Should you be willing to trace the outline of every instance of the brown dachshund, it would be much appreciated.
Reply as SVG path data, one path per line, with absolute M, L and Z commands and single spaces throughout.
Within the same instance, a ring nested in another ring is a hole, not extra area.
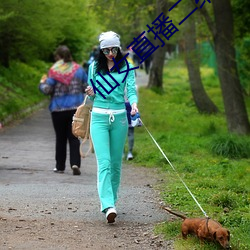
M 170 213 L 175 215 L 183 219 L 183 222 L 181 227 L 182 235 L 184 239 L 187 239 L 187 235 L 190 234 L 196 235 L 201 241 L 207 240 L 210 241 L 215 241 L 219 243 L 224 249 L 231 249 L 229 242 L 230 238 L 230 233 L 227 229 L 222 227 L 222 226 L 219 222 L 212 220 L 209 218 L 187 218 L 187 217 L 183 215 L 173 211 L 165 207 L 162 208 L 164 209 Z

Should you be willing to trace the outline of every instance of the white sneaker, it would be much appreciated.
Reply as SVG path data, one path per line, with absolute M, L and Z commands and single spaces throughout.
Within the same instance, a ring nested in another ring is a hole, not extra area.
M 127 156 L 127 160 L 132 160 L 133 158 L 133 154 L 130 152 L 128 152 Z
M 55 168 L 52 170 L 56 173 L 63 173 L 65 172 L 61 170 L 57 170 L 57 168 Z
M 81 173 L 80 169 L 77 165 L 73 165 L 72 167 L 73 173 L 73 175 L 81 175 Z
M 106 212 L 106 216 L 108 223 L 114 223 L 115 221 L 116 215 L 117 217 L 117 213 L 116 209 L 111 207 L 112 208 L 108 208 Z

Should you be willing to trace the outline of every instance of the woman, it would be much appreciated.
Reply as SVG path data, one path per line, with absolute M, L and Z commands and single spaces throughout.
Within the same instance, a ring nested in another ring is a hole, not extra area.
M 81 175 L 80 171 L 81 159 L 79 151 L 79 140 L 72 133 L 72 118 L 77 108 L 84 101 L 84 90 L 86 86 L 87 76 L 84 70 L 80 65 L 73 61 L 70 51 L 67 46 L 59 46 L 54 54 L 56 62 L 50 69 L 47 77 L 43 78 L 40 83 L 39 88 L 45 95 L 51 95 L 51 99 L 49 107 L 56 136 L 56 154 L 55 152 L 56 166 L 54 169 L 54 173 L 64 173 L 67 153 L 67 141 L 69 141 L 70 157 L 70 165 L 73 171 L 73 175 Z
M 101 204 L 101 210 L 106 216 L 108 223 L 113 223 L 117 215 L 115 206 L 118 196 L 118 191 L 120 184 L 122 158 L 124 146 L 128 129 L 128 124 L 124 100 L 124 93 L 126 88 L 128 99 L 131 105 L 131 115 L 138 113 L 137 102 L 137 98 L 135 84 L 135 75 L 133 70 L 129 71 L 125 81 L 122 82 L 126 74 L 118 72 L 128 70 L 124 60 L 118 64 L 119 70 L 114 66 L 113 58 L 115 58 L 116 62 L 120 61 L 123 56 L 121 52 L 119 35 L 111 31 L 102 33 L 99 37 L 100 49 L 98 59 L 89 66 L 89 77 L 88 81 L 89 85 L 86 89 L 86 93 L 90 96 L 93 101 L 93 107 L 91 117 L 90 131 L 96 156 L 98 169 L 97 178 L 97 184 L 98 192 Z M 116 86 L 118 82 L 121 85 L 114 88 L 108 95 L 104 88 L 109 91 L 110 87 L 101 76 L 102 75 L 112 86 Z M 94 83 L 94 90 L 92 85 Z

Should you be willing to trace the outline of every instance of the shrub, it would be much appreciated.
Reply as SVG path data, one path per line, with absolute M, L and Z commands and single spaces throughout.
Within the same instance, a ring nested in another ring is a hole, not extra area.
M 212 205 L 223 208 L 227 208 L 232 209 L 236 207 L 237 205 L 235 199 L 232 194 L 230 194 L 227 192 L 222 192 L 218 194 L 215 194 L 212 198 L 210 202 Z
M 223 135 L 213 139 L 211 145 L 211 150 L 213 154 L 217 155 L 234 159 L 245 158 L 249 158 L 250 154 L 250 149 L 249 142 L 247 142 L 247 138 L 242 138 L 238 136 L 234 135 L 229 135 L 223 136 Z

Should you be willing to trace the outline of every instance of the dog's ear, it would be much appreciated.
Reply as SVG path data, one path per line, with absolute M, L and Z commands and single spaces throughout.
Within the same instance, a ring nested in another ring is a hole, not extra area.
M 229 242 L 230 238 L 230 232 L 231 231 L 227 230 L 228 234 L 228 238 L 227 236 Z
M 213 235 L 213 239 L 216 240 L 216 232 L 214 232 Z

